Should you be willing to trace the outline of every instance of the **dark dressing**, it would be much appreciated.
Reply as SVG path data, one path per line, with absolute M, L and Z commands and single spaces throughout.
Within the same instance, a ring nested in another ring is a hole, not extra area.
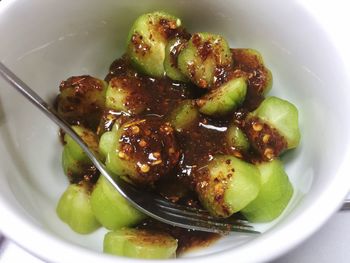
M 218 83 L 224 82 L 234 74 L 238 76 L 248 74 L 252 78 L 248 84 L 248 93 L 242 107 L 234 112 L 219 118 L 212 118 L 201 114 L 197 121 L 181 132 L 175 132 L 176 150 L 178 155 L 176 165 L 167 166 L 166 173 L 153 185 L 152 189 L 171 201 L 195 207 L 201 207 L 194 189 L 197 182 L 196 171 L 218 154 L 230 154 L 250 162 L 259 158 L 253 151 L 246 153 L 227 144 L 226 136 L 227 129 L 233 123 L 239 127 L 243 128 L 246 114 L 256 108 L 264 97 L 256 87 L 255 77 L 247 73 L 250 69 L 245 68 L 238 62 L 233 66 L 234 72 L 228 73 L 223 69 L 218 69 L 216 76 Z M 113 62 L 105 79 L 108 83 L 116 78 L 123 80 L 127 83 L 130 94 L 127 100 L 128 106 L 137 106 L 141 104 L 145 107 L 142 113 L 136 115 L 131 112 L 118 112 L 105 108 L 102 113 L 98 110 L 100 123 L 91 128 L 100 136 L 111 129 L 116 119 L 121 123 L 131 120 L 155 119 L 157 121 L 149 121 L 146 125 L 151 125 L 160 121 L 166 123 L 169 113 L 181 102 L 187 99 L 198 99 L 208 90 L 199 88 L 190 83 L 177 82 L 165 77 L 158 79 L 143 75 L 135 70 L 127 56 L 123 57 Z M 178 240 L 178 254 L 195 247 L 208 245 L 221 236 L 216 234 L 193 231 L 167 225 L 149 219 L 141 223 L 138 227 L 169 233 Z M 142 138 L 130 137 L 124 138 L 126 147 L 133 146 L 129 143 L 140 142 Z M 90 121 L 69 119 L 71 124 Z M 170 31 L 164 33 L 171 34 L 171 25 L 169 25 Z M 141 136 L 147 136 L 147 133 L 142 133 Z M 138 154 L 135 146 L 136 151 L 131 154 Z M 88 113 L 91 109 L 85 109 Z M 157 170 L 157 176 L 161 173 Z M 84 176 L 89 177 L 88 172 Z M 146 129 L 153 129 L 147 126 Z M 96 104 L 91 106 L 96 108 Z
M 194 171 L 212 159 L 215 154 L 232 154 L 248 160 L 250 157 L 228 145 L 225 136 L 228 128 L 230 124 L 235 123 L 240 126 L 248 111 L 244 107 L 226 116 L 219 118 L 211 118 L 207 116 L 200 115 L 199 119 L 188 128 L 181 132 L 175 134 L 181 153 L 177 167 L 161 178 L 155 185 L 155 190 L 169 200 L 195 207 L 201 207 L 200 203 L 194 191 L 196 182 L 195 173 Z M 109 81 L 115 77 L 125 77 L 138 79 L 143 83 L 144 91 L 143 100 L 147 102 L 147 108 L 139 117 L 151 115 L 166 119 L 167 115 L 182 101 L 186 99 L 196 99 L 203 95 L 206 91 L 197 87 L 190 83 L 177 82 L 167 78 L 157 79 L 142 75 L 133 69 L 127 57 L 123 57 L 114 61 L 105 80 Z M 178 253 L 182 253 L 193 248 L 207 246 L 218 239 L 221 235 L 189 230 L 171 226 L 149 219 L 139 225 L 138 227 L 169 233 L 178 240 Z M 245 104 L 257 104 L 257 97 L 252 97 L 252 101 L 247 98 Z M 223 75 L 217 77 L 223 82 L 227 79 L 226 73 L 218 72 Z M 134 103 L 135 97 L 130 97 L 130 103 Z

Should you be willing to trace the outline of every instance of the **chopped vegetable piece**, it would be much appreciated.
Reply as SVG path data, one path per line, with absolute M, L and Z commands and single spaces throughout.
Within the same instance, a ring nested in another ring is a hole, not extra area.
M 60 85 L 60 93 L 57 99 L 57 109 L 59 115 L 71 124 L 81 123 L 87 127 L 95 130 L 98 125 L 101 116 L 105 105 L 105 95 L 107 86 L 106 82 L 90 76 L 85 75 L 83 76 L 76 76 L 68 78 L 66 81 L 62 81 Z
M 207 115 L 216 116 L 224 115 L 235 110 L 239 106 L 241 105 L 245 98 L 247 89 L 246 80 L 243 78 L 239 78 L 235 79 L 232 79 L 225 83 L 221 86 L 211 91 L 196 101 L 200 112 Z
M 199 116 L 199 112 L 195 104 L 192 100 L 184 100 L 171 112 L 169 117 L 168 118 L 168 119 L 171 124 L 176 130 L 180 132 L 185 129 L 189 128 L 198 118 Z
M 132 226 L 138 223 L 145 218 L 145 215 L 140 212 L 129 204 L 117 191 L 104 177 L 100 176 L 100 177 L 92 192 L 91 197 L 91 202 L 92 210 L 95 216 L 100 223 L 105 227 L 110 230 L 115 230 L 124 227 Z
M 111 79 L 108 86 L 106 94 L 106 107 L 118 111 L 123 111 L 132 114 L 137 114 L 142 112 L 145 108 L 145 96 L 142 94 L 146 91 L 143 90 L 142 80 L 136 77 L 128 77 L 124 76 L 122 77 L 115 77 Z
M 71 227 L 71 229 L 78 233 L 83 234 L 87 234 L 92 232 L 99 228 L 100 226 L 99 222 L 97 221 L 91 208 L 90 199 L 90 195 L 85 185 L 70 184 L 59 200 L 56 211 L 60 219 Z
M 115 145 L 115 141 L 116 137 L 113 131 L 111 131 L 103 133 L 100 139 L 99 146 L 99 151 L 101 155 L 104 159 L 107 157 L 108 151 L 109 153 L 112 149 L 113 145 Z
M 233 124 L 228 128 L 226 135 L 227 141 L 230 146 L 238 150 L 240 150 L 247 151 L 249 148 L 250 147 L 249 142 L 246 136 L 240 128 Z
M 91 150 L 98 154 L 98 148 L 99 140 L 96 134 L 90 130 L 81 126 L 75 125 L 71 127 L 79 136 Z M 90 159 L 88 157 L 80 146 L 67 134 L 65 134 L 64 139 L 65 143 L 66 142 L 65 146 L 64 146 L 71 155 L 76 161 L 87 163 L 91 163 Z
M 208 33 L 195 33 L 191 38 L 187 44 L 180 53 L 178 57 L 178 67 L 182 73 L 188 77 L 193 83 L 202 88 L 208 88 L 212 87 L 215 81 L 215 74 L 224 68 L 230 70 L 232 62 L 232 55 L 228 44 L 222 36 Z
M 265 66 L 263 59 L 261 55 L 257 50 L 251 49 L 246 49 L 241 48 L 237 49 L 232 49 L 232 52 L 234 64 L 234 74 L 236 77 L 243 76 L 247 78 L 248 82 L 248 91 L 253 95 L 264 95 L 271 89 L 272 85 L 272 74 L 270 70 Z
M 127 52 L 130 57 L 132 62 L 138 69 L 144 73 L 154 77 L 163 77 L 165 72 L 164 70 L 165 48 L 169 39 L 176 35 L 181 29 L 181 20 L 171 15 L 164 12 L 154 12 L 142 15 L 136 19 L 129 33 L 127 44 Z
M 65 145 L 62 154 L 62 163 L 63 169 L 68 178 L 71 183 L 78 183 L 82 181 L 93 183 L 95 183 L 99 175 L 96 169 L 91 161 L 87 156 L 80 146 L 66 133 L 64 136 Z M 98 149 L 98 139 L 97 135 L 90 130 L 81 126 L 72 126 L 73 130 L 80 136 L 90 149 L 94 151 L 98 157 L 99 156 Z
M 106 166 L 115 174 L 128 179 L 137 184 L 146 184 L 151 185 L 161 177 L 166 175 L 177 163 L 180 155 L 174 134 L 174 128 L 168 123 L 163 121 L 159 118 L 148 117 L 146 118 L 135 118 L 123 124 L 116 133 L 116 142 L 111 151 L 107 155 Z
M 296 107 L 288 101 L 275 97 L 267 97 L 257 109 L 247 116 L 244 129 L 251 144 L 259 153 L 267 159 L 272 159 L 288 149 L 296 148 L 300 140 L 300 133 L 298 123 L 298 111 Z
M 287 175 L 284 170 L 282 162 L 278 160 L 274 160 L 269 162 L 265 162 L 257 164 L 257 168 L 259 169 L 261 176 L 261 188 L 259 193 L 257 197 L 241 211 L 248 220 L 252 222 L 268 222 L 273 220 L 279 216 L 283 212 L 285 208 L 288 204 L 293 194 L 293 187 L 289 180 Z
M 62 153 L 62 166 L 65 174 L 66 174 L 70 181 L 71 182 L 72 182 L 76 180 L 74 178 L 78 177 L 85 172 L 84 168 L 86 168 L 82 163 L 74 159 L 71 154 L 65 146 Z
M 249 204 L 253 200 L 257 197 L 260 187 L 260 174 L 258 169 L 253 165 L 230 155 L 217 155 L 205 166 L 198 169 L 196 176 L 196 189 L 199 198 L 202 204 L 212 215 L 226 218 L 239 211 Z
M 188 80 L 188 79 L 178 68 L 178 63 L 177 59 L 179 54 L 181 51 L 185 46 L 188 40 L 181 38 L 174 38 L 173 40 L 169 41 L 169 42 L 166 47 L 165 52 L 164 68 L 167 76 L 173 80 L 185 82 L 189 81 Z
M 125 228 L 117 231 L 106 233 L 104 240 L 104 252 L 115 255 L 135 258 L 152 259 L 161 259 L 176 258 L 177 240 L 165 233 L 161 233 L 153 232 L 147 230 L 133 229 L 129 229 Z

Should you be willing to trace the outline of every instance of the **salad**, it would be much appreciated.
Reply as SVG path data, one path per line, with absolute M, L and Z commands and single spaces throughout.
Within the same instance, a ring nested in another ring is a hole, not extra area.
M 113 62 L 107 75 L 103 80 L 89 75 L 73 76 L 62 82 L 56 102 L 57 111 L 73 128 L 84 141 L 99 157 L 113 174 L 147 191 L 154 191 L 173 202 L 206 209 L 214 216 L 222 218 L 241 216 L 252 222 L 267 222 L 276 219 L 285 209 L 293 194 L 293 189 L 280 158 L 281 154 L 298 146 L 300 139 L 297 108 L 291 103 L 283 99 L 267 95 L 272 86 L 272 75 L 258 50 L 246 48 L 231 48 L 223 36 L 206 32 L 188 33 L 180 19 L 167 13 L 157 11 L 141 15 L 135 20 L 128 35 L 125 55 Z M 195 245 L 205 244 L 217 238 L 216 234 L 186 230 L 166 225 L 148 218 L 129 204 L 98 171 L 79 146 L 67 135 L 62 132 L 63 149 L 62 158 L 63 169 L 70 183 L 57 204 L 57 215 L 74 231 L 81 234 L 88 234 L 101 227 L 108 230 L 104 239 L 104 252 L 115 255 L 140 258 L 173 258 Z

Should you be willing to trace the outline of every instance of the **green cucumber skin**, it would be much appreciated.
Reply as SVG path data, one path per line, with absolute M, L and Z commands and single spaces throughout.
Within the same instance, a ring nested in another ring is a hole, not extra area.
M 105 178 L 101 176 L 98 181 L 93 190 L 91 196 L 91 202 L 92 210 L 95 216 L 100 223 L 106 228 L 110 230 L 114 230 L 135 225 L 143 220 L 146 216 L 137 210 L 128 203 L 114 188 Z
M 233 111 L 239 107 L 243 102 L 245 98 L 247 91 L 247 84 L 245 78 L 242 77 L 240 78 L 230 80 L 226 83 L 212 91 L 203 97 L 197 100 L 197 104 L 201 113 L 212 116 L 221 116 L 229 113 Z
M 277 97 L 272 96 L 266 98 L 255 111 L 252 112 L 251 115 L 257 117 L 266 123 L 277 129 L 280 133 L 286 140 L 288 145 L 288 149 L 296 148 L 299 145 L 301 137 L 299 126 L 299 122 L 298 111 L 294 105 L 288 101 L 281 99 Z
M 198 109 L 193 101 L 189 100 L 185 100 L 180 103 L 170 114 L 167 119 L 175 129 L 179 132 L 180 132 L 187 129 L 198 120 L 199 116 L 199 112 Z
M 193 34 L 185 47 L 180 53 L 178 57 L 178 67 L 182 73 L 196 85 L 202 88 L 211 88 L 214 83 L 215 70 L 218 68 L 230 68 L 232 64 L 232 57 L 228 42 L 221 36 L 205 32 Z M 204 47 L 210 46 L 207 53 L 202 56 L 200 50 Z
M 159 26 L 159 21 L 162 19 L 172 22 L 177 28 L 181 27 L 181 20 L 171 15 L 164 12 L 154 12 L 150 13 L 144 14 L 137 18 L 132 26 L 127 39 L 127 54 L 130 56 L 133 66 L 141 72 L 150 76 L 157 77 L 163 77 L 165 74 L 164 66 L 165 54 L 165 50 L 168 40 L 162 33 L 158 31 L 157 26 Z
M 166 234 L 154 233 L 144 230 L 125 228 L 119 230 L 107 233 L 104 239 L 104 244 L 103 248 L 104 252 L 109 254 L 134 258 L 147 259 L 167 259 L 176 257 L 177 240 L 170 236 Z
M 279 217 L 287 206 L 293 195 L 294 190 L 292 185 L 284 169 L 282 162 L 276 159 L 270 162 L 262 163 L 257 165 L 261 175 L 261 189 L 256 199 L 254 200 L 246 207 L 241 211 L 244 216 L 251 222 L 269 222 Z
M 56 208 L 56 212 L 59 217 L 63 222 L 67 223 L 72 230 L 80 234 L 88 234 L 98 229 L 101 225 L 96 219 L 95 215 L 92 211 L 90 200 L 90 195 L 84 185 L 71 184 L 61 196 Z
M 230 155 L 217 155 L 207 164 L 206 168 L 199 170 L 200 172 L 196 175 L 199 179 L 196 186 L 196 190 L 199 198 L 202 204 L 212 215 L 226 218 L 241 210 L 257 197 L 260 187 L 260 174 L 258 169 L 252 164 L 248 163 Z

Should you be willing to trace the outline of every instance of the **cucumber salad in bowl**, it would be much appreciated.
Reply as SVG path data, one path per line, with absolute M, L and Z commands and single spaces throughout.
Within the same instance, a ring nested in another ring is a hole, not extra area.
M 125 54 L 113 62 L 104 80 L 88 75 L 72 76 L 60 84 L 55 106 L 60 116 L 69 122 L 83 140 L 99 157 L 111 173 L 144 190 L 154 192 L 173 202 L 206 210 L 213 216 L 223 219 L 233 217 L 244 218 L 253 223 L 269 222 L 280 216 L 287 206 L 294 192 L 280 156 L 299 145 L 298 109 L 290 102 L 267 94 L 272 87 L 272 72 L 266 67 L 259 51 L 253 49 L 230 47 L 224 36 L 207 32 L 188 32 L 179 18 L 167 13 L 157 11 L 141 15 L 135 20 L 127 37 Z M 70 183 L 58 202 L 57 215 L 74 231 L 81 234 L 88 234 L 104 226 L 109 232 L 105 235 L 103 247 L 104 252 L 115 255 L 138 258 L 173 258 L 195 245 L 211 242 L 219 238 L 218 234 L 186 230 L 161 223 L 149 218 L 130 205 L 99 172 L 79 146 L 67 135 L 61 132 L 63 145 L 62 162 L 63 169 Z

